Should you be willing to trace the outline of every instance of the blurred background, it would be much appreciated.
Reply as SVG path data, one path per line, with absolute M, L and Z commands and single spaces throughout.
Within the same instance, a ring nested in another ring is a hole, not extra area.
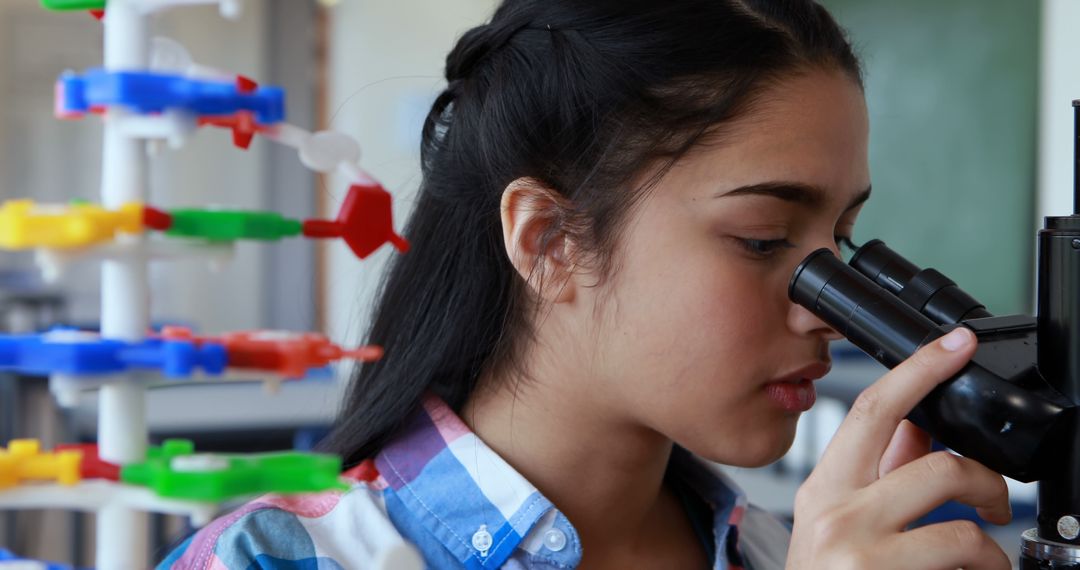
M 1072 98 L 1080 98 L 1080 74 L 1074 73 L 1080 42 L 1071 24 L 1080 21 L 1080 4 L 1069 0 L 1018 2 L 1011 0 L 822 0 L 850 34 L 864 62 L 871 123 L 871 166 L 875 193 L 859 218 L 855 242 L 878 237 L 919 265 L 938 268 L 997 314 L 1032 312 L 1035 235 L 1043 215 L 1070 213 L 1072 182 Z M 441 88 L 443 59 L 459 35 L 491 15 L 493 0 L 248 0 L 242 20 L 227 22 L 211 7 L 169 11 L 158 20 L 158 33 L 184 43 L 196 61 L 287 88 L 289 121 L 313 130 L 331 128 L 360 139 L 364 164 L 394 195 L 398 228 L 402 227 L 419 181 L 418 150 L 420 125 Z M 359 343 L 389 248 L 360 263 L 338 240 L 322 243 L 298 239 L 240 246 L 233 261 L 218 271 L 196 262 L 158 264 L 152 269 L 154 321 L 186 324 L 206 333 L 255 328 L 323 331 L 343 344 Z M 5 0 L 0 3 L 0 200 L 26 198 L 51 203 L 98 196 L 101 129 L 97 118 L 61 122 L 52 116 L 52 85 L 60 73 L 101 64 L 101 27 L 85 13 L 47 13 L 33 0 Z M 154 162 L 151 203 L 163 207 L 219 205 L 278 211 L 290 217 L 333 216 L 348 187 L 341 179 L 312 177 L 292 152 L 257 138 L 246 153 L 233 148 L 227 132 L 205 130 L 181 150 L 163 150 Z M 169 386 L 149 394 L 149 423 L 155 439 L 180 435 L 193 438 L 199 448 L 248 450 L 311 446 L 332 419 L 348 369 L 287 386 L 274 398 L 256 384 Z M 812 467 L 855 396 L 884 370 L 851 348 L 836 347 L 834 372 L 821 383 L 819 404 L 803 418 L 795 448 L 784 460 L 762 470 L 731 470 L 752 500 L 786 517 L 797 485 Z M 30 254 L 0 253 L 0 331 L 29 331 L 59 322 L 95 326 L 99 308 L 98 268 L 94 262 L 72 267 L 58 284 L 41 282 Z M 0 376 L 0 442 L 16 437 L 40 437 L 45 443 L 94 437 L 96 397 L 87 393 L 74 408 L 58 409 L 39 380 Z M 65 513 L 0 515 L 0 545 L 34 556 L 76 563 L 92 561 L 91 519 Z M 1014 485 L 1016 525 L 996 532 L 1011 556 L 1019 543 L 1019 529 L 1033 527 L 1033 487 Z M 183 529 L 183 522 L 157 519 L 154 548 L 161 550 Z M 957 506 L 934 516 L 971 516 Z

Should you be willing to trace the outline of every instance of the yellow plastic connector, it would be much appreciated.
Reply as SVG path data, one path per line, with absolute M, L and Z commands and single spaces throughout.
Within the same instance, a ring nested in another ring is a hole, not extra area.
M 8 449 L 0 448 L 0 489 L 12 487 L 26 481 L 35 480 L 55 481 L 65 485 L 73 485 L 81 481 L 81 470 L 82 452 L 74 450 L 68 450 L 56 452 L 41 452 L 39 439 L 18 439 L 10 441 Z
M 14 250 L 41 247 L 63 249 L 85 247 L 112 240 L 118 232 L 137 234 L 143 232 L 143 204 L 129 203 L 114 211 L 90 204 L 54 205 L 39 205 L 30 200 L 14 200 L 0 204 L 0 248 Z

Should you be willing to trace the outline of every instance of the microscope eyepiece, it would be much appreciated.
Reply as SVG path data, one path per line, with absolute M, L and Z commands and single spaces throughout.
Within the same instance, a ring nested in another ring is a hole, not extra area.
M 983 305 L 957 286 L 955 282 L 933 268 L 921 269 L 891 249 L 881 240 L 873 239 L 858 249 L 851 259 L 850 265 L 882 288 L 897 296 L 906 304 L 916 309 L 938 324 L 954 324 L 966 319 L 992 317 Z
M 850 260 L 849 264 L 879 286 L 887 290 L 894 295 L 899 295 L 911 279 L 919 272 L 919 268 L 886 246 L 882 240 L 874 239 L 867 242 L 857 249 Z
M 891 368 L 910 356 L 920 345 L 943 334 L 935 323 L 877 285 L 832 254 L 830 250 L 823 248 L 810 254 L 797 268 L 789 285 L 789 298 L 809 309 L 863 350 Z

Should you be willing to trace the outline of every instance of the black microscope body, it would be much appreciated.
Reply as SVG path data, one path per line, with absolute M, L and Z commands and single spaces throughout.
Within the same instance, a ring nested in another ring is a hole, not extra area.
M 947 447 L 1009 477 L 1025 482 L 1038 481 L 1037 527 L 1023 532 L 1020 557 L 1020 570 L 1080 568 L 1080 274 L 1080 101 L 1073 101 L 1077 137 L 1074 186 L 1075 212 L 1072 216 L 1047 217 L 1038 237 L 1037 315 L 992 316 L 985 307 L 936 270 L 918 268 L 876 239 L 862 246 L 847 265 L 825 248 L 811 253 L 795 270 L 788 290 L 791 299 L 812 311 L 863 351 L 892 369 L 922 346 L 963 325 L 975 332 L 980 345 L 970 363 L 952 378 L 939 385 L 910 413 L 910 419 Z

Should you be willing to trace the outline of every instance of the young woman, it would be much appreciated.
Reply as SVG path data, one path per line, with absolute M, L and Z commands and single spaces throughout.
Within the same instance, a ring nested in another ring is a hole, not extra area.
M 395 260 L 382 292 L 369 341 L 385 346 L 386 358 L 358 370 L 338 426 L 326 446 L 344 456 L 355 483 L 349 492 L 257 501 L 206 528 L 162 564 L 174 568 L 370 568 L 386 549 L 411 543 L 430 568 L 903 568 L 907 569 L 1010 568 L 1008 557 L 968 521 L 905 530 L 908 524 L 949 498 L 968 502 L 994 523 L 1009 521 L 1004 479 L 972 461 L 929 451 L 927 436 L 902 419 L 921 397 L 963 365 L 974 351 L 974 337 L 963 329 L 928 346 L 865 391 L 796 499 L 793 531 L 754 507 L 713 464 L 758 467 L 780 458 L 792 443 L 798 417 L 814 402 L 813 381 L 829 371 L 828 343 L 839 335 L 785 295 L 793 269 L 813 249 L 846 245 L 870 187 L 867 154 L 868 125 L 859 65 L 842 31 L 824 9 L 811 0 L 505 0 L 489 23 L 466 32 L 446 60 L 447 89 L 436 99 L 423 132 L 423 183 L 406 233 L 414 249 Z

